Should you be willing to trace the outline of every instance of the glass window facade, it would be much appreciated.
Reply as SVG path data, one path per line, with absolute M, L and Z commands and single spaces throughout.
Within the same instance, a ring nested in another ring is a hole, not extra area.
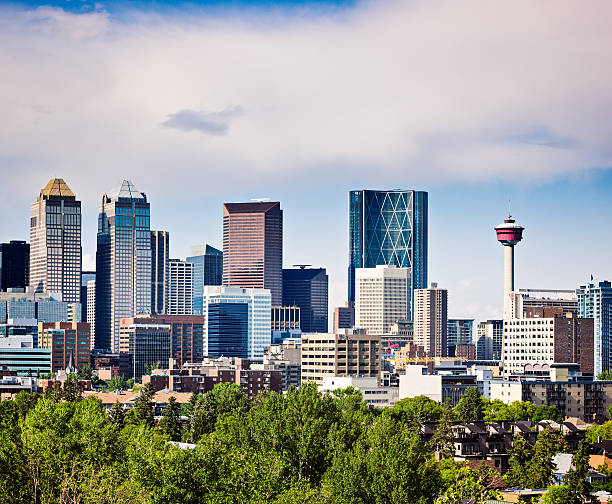
M 428 198 L 428 193 L 423 191 L 401 190 L 385 191 L 358 190 L 349 192 L 349 259 L 348 286 L 349 302 L 355 302 L 355 268 L 372 268 L 382 264 L 409 269 L 412 282 L 407 318 L 412 321 L 412 292 L 416 289 L 427 288 Z
M 216 286 L 222 284 L 223 262 L 223 252 L 209 245 L 201 247 L 193 247 L 191 256 L 185 260 L 193 265 L 193 314 L 201 315 L 203 308 L 203 296 L 204 286 Z
M 324 268 L 301 268 L 299 269 L 283 269 L 283 306 L 298 306 L 300 310 L 300 327 L 303 333 L 328 333 L 328 276 Z
M 595 376 L 600 372 L 612 369 L 612 285 L 608 280 L 596 283 L 590 283 L 579 287 L 576 292 L 578 297 L 578 317 L 594 319 L 594 370 Z
M 208 356 L 213 357 L 228 356 L 246 358 L 248 357 L 248 304 L 242 303 L 213 303 L 208 305 Z

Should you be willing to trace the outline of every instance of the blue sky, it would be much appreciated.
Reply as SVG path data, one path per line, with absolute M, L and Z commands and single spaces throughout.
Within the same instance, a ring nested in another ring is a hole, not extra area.
M 451 316 L 498 317 L 502 309 L 502 247 L 496 243 L 492 228 L 503 219 L 511 198 L 513 214 L 526 228 L 524 241 L 516 247 L 518 287 L 573 288 L 590 277 L 612 278 L 610 225 L 612 177 L 612 71 L 607 63 L 611 36 L 605 22 L 612 8 L 607 2 L 594 2 L 578 10 L 569 2 L 517 2 L 494 6 L 483 0 L 450 1 L 216 2 L 17 2 L 0 8 L 0 97 L 4 118 L 0 125 L 0 241 L 28 238 L 29 205 L 50 178 L 61 175 L 84 202 L 83 245 L 86 265 L 95 255 L 96 212 L 101 195 L 128 177 L 150 197 L 153 228 L 170 230 L 172 255 L 184 258 L 192 245 L 205 242 L 221 246 L 221 203 L 260 197 L 279 199 L 285 212 L 285 265 L 308 263 L 329 268 L 332 306 L 346 297 L 347 237 L 347 192 L 359 188 L 410 188 L 430 191 L 430 279 L 449 289 Z

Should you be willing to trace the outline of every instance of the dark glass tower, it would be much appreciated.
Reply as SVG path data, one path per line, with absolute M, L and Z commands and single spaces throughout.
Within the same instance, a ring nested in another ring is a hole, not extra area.
M 203 296 L 204 286 L 213 286 L 222 284 L 223 263 L 223 252 L 207 244 L 200 246 L 192 247 L 191 252 L 191 256 L 186 258 L 186 261 L 193 264 L 193 314 L 198 315 L 202 315 L 203 305 Z
M 328 276 L 324 268 L 307 269 L 303 266 L 298 269 L 283 269 L 283 306 L 298 306 L 300 310 L 300 327 L 303 333 L 328 333 Z
M 214 303 L 208 305 L 208 318 L 207 322 L 208 330 L 208 356 L 213 357 L 218 357 L 222 356 L 248 358 L 248 332 L 249 308 L 247 303 Z
M 349 191 L 349 249 L 348 294 L 350 303 L 355 301 L 355 268 L 372 268 L 378 265 L 391 265 L 409 269 L 412 280 L 412 290 L 427 287 L 428 200 L 428 193 L 423 191 L 403 190 L 380 191 L 368 190 Z M 412 306 L 412 292 L 409 305 Z M 411 307 L 408 319 L 411 318 Z
M 10 288 L 24 288 L 28 285 L 29 279 L 29 269 L 30 245 L 24 241 L 15 241 L 13 240 L 8 243 L 4 243 L 0 244 L 0 291 L 5 291 Z
M 168 299 L 169 254 L 169 232 L 165 231 L 151 231 L 151 307 L 151 313 L 156 314 L 165 314 L 167 309 Z

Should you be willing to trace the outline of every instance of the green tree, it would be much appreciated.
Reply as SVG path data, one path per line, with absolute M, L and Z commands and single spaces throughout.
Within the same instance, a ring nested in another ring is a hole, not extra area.
M 553 486 L 550 486 L 546 492 L 541 498 L 538 504 L 581 504 L 582 500 L 576 500 L 575 492 L 567 485 L 557 485 Z
M 122 404 L 117 399 L 112 407 L 109 411 L 109 418 L 110 422 L 114 425 L 116 429 L 120 430 L 124 427 L 125 423 L 125 415 Z
M 508 469 L 504 476 L 506 483 L 511 487 L 522 487 L 526 486 L 526 467 L 532 456 L 532 446 L 527 442 L 523 436 L 519 435 L 513 439 L 513 446 L 510 452 L 509 463 Z
M 425 396 L 419 396 L 412 398 L 406 398 L 399 401 L 388 411 L 395 419 L 412 425 L 421 426 L 427 422 L 436 422 L 441 418 L 443 408 L 441 404 Z
M 490 486 L 498 473 L 482 463 L 478 470 L 471 469 L 468 465 L 461 465 L 455 470 L 450 483 L 446 488 L 445 492 L 436 500 L 436 504 L 453 504 L 463 502 L 469 502 L 475 504 L 483 504 L 489 500 L 498 499 L 499 495 L 497 491 Z
M 597 375 L 597 380 L 605 381 L 609 381 L 612 380 L 612 369 L 608 369 L 610 370 L 602 371 Z
M 107 391 L 126 390 L 129 388 L 123 376 L 113 376 L 107 383 L 105 390 Z
M 589 446 L 584 439 L 579 442 L 578 448 L 572 459 L 572 468 L 565 476 L 563 483 L 569 487 L 574 494 L 577 503 L 590 499 L 590 495 L 592 490 L 591 484 L 588 480 L 588 475 L 590 468 L 589 459 L 590 461 Z
M 470 423 L 480 421 L 482 421 L 484 417 L 483 406 L 483 398 L 476 387 L 470 387 L 465 391 L 455 409 L 455 415 L 458 421 L 465 423 Z
M 160 421 L 159 426 L 162 432 L 170 437 L 172 441 L 181 441 L 181 431 L 180 408 L 174 396 L 170 396 L 168 403 L 164 409 L 162 417 Z
M 76 374 L 68 374 L 64 383 L 63 388 L 63 397 L 66 401 L 75 402 L 80 401 L 82 397 L 82 388 L 78 378 Z
M 454 440 L 455 438 L 452 430 L 453 414 L 453 409 L 451 403 L 447 401 L 444 403 L 441 417 L 437 425 L 434 433 L 430 441 L 430 445 L 435 451 L 439 452 L 441 458 L 452 458 L 455 452 L 454 445 Z
M 159 369 L 161 365 L 161 361 L 157 361 L 157 362 L 145 364 L 145 369 L 144 374 L 147 375 L 151 375 L 154 370 Z
M 539 433 L 538 438 L 534 446 L 533 453 L 525 468 L 526 486 L 532 488 L 544 488 L 551 485 L 555 466 L 552 459 L 556 454 L 565 450 L 567 446 L 562 435 L 557 431 L 550 428 L 546 428 Z
M 134 403 L 134 408 L 129 413 L 129 422 L 137 425 L 143 423 L 151 427 L 152 427 L 154 423 L 153 400 L 153 396 L 154 394 L 150 383 L 146 383 L 140 390 L 140 394 L 136 399 Z

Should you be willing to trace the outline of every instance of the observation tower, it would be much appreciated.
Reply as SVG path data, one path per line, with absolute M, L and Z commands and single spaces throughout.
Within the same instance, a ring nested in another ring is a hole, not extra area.
M 495 228 L 497 239 L 504 247 L 504 318 L 510 318 L 514 315 L 511 313 L 512 299 L 512 294 L 514 290 L 514 248 L 516 244 L 522 240 L 522 235 L 524 228 L 515 222 L 509 212 L 507 219 Z

